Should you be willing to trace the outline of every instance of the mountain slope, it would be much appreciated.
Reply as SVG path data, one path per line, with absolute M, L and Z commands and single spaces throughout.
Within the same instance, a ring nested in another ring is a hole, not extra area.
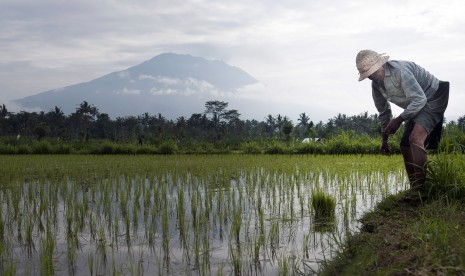
M 221 95 L 233 94 L 240 88 L 257 82 L 254 78 L 242 70 L 220 61 L 211 61 L 198 57 L 167 53 L 155 57 L 147 61 L 126 70 L 111 73 L 91 81 L 44 92 L 15 101 L 21 106 L 27 108 L 39 108 L 47 112 L 56 106 L 60 107 L 66 114 L 72 113 L 81 102 L 85 101 L 99 108 L 100 112 L 108 113 L 111 117 L 135 115 L 139 115 L 148 112 L 152 114 L 160 113 L 168 118 L 174 118 L 202 112 L 205 101 L 215 99 L 228 101 L 228 99 L 221 99 Z

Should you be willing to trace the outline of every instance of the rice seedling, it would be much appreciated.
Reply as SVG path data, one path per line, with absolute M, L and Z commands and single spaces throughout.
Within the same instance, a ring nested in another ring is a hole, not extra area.
M 315 213 L 315 217 L 318 218 L 325 218 L 332 217 L 336 214 L 335 213 L 336 202 L 334 198 L 320 190 L 317 191 L 313 193 L 312 192 L 311 198 L 312 206 Z

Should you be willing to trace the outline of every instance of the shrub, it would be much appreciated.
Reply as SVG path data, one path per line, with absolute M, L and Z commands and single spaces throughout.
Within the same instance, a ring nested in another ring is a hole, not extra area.
M 173 141 L 164 141 L 159 147 L 159 152 L 162 154 L 172 154 L 176 153 L 178 149 L 177 144 Z
M 309 142 L 307 143 L 301 143 L 296 145 L 295 148 L 295 152 L 301 154 L 322 154 L 325 152 L 324 148 L 324 144 L 315 142 Z
M 136 146 L 135 146 L 131 144 L 122 144 L 120 145 L 116 145 L 114 148 L 114 153 L 117 154 L 135 154 L 137 150 L 136 151 Z
M 54 153 L 59 154 L 70 154 L 72 150 L 71 146 L 62 144 L 58 145 L 54 148 Z
M 116 151 L 115 147 L 116 147 L 113 143 L 109 142 L 106 142 L 101 145 L 102 146 L 97 146 L 97 148 L 93 150 L 93 153 L 100 154 L 114 154 Z
M 288 153 L 288 151 L 285 146 L 277 141 L 273 141 L 268 145 L 267 146 L 265 150 L 265 153 L 270 154 L 283 154 Z
M 10 145 L 0 145 L 0 154 L 12 154 L 16 153 L 16 148 Z
M 36 143 L 35 143 L 32 148 L 32 153 L 37 154 L 49 154 L 53 153 L 53 149 L 49 141 L 40 141 Z
M 214 147 L 212 143 L 205 143 L 203 146 L 203 150 L 207 153 L 213 153 L 214 151 Z
M 18 154 L 28 154 L 32 153 L 32 152 L 31 148 L 27 145 L 19 145 L 16 152 Z
M 241 147 L 243 152 L 247 154 L 259 154 L 262 152 L 260 147 L 257 142 L 253 141 L 243 143 Z
M 145 145 L 136 148 L 136 154 L 153 154 L 157 153 L 157 148 L 152 146 Z

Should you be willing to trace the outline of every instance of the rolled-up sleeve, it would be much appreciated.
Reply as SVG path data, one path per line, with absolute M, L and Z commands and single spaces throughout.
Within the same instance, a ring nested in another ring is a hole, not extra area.
M 400 115 L 403 119 L 407 120 L 413 117 L 426 105 L 427 99 L 426 95 L 414 76 L 410 72 L 403 70 L 400 77 L 400 84 L 405 95 L 409 102 L 408 106 L 404 110 Z
M 392 118 L 392 113 L 390 104 L 384 97 L 377 86 L 373 81 L 372 83 L 372 95 L 374 102 L 376 108 L 379 113 L 379 118 L 381 125 L 382 130 L 383 132 Z

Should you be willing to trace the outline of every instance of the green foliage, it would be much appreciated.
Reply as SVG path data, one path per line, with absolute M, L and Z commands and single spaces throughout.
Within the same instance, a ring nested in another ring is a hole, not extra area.
M 27 136 L 23 137 L 7 136 L 0 139 L 0 154 L 47 154 L 51 153 L 64 154 L 76 153 L 85 154 L 170 154 L 178 153 L 193 154 L 216 154 L 243 153 L 258 154 L 262 153 L 269 154 L 334 154 L 338 155 L 347 154 L 380 154 L 381 137 L 373 137 L 366 134 L 360 135 L 353 131 L 341 131 L 329 138 L 323 138 L 318 142 L 311 141 L 307 143 L 299 142 L 292 142 L 288 139 L 276 138 L 270 139 L 266 138 L 245 140 L 250 142 L 245 142 L 238 136 L 225 137 L 214 141 L 186 138 L 175 142 L 174 138 L 149 135 L 141 146 L 135 138 L 126 142 L 97 139 L 84 140 L 72 139 L 42 138 L 43 143 L 39 143 L 36 138 Z M 455 125 L 448 127 L 440 144 L 440 150 L 446 152 L 463 152 L 465 148 L 465 134 Z M 394 135 L 390 137 L 389 143 L 392 154 L 400 154 L 400 149 L 399 143 L 403 132 L 399 131 Z
M 110 141 L 106 141 L 100 144 L 97 143 L 92 145 L 91 150 L 90 148 L 89 153 L 96 154 L 155 154 L 159 152 L 157 147 L 149 145 L 140 146 L 133 144 L 123 144 L 115 143 Z
M 266 145 L 266 147 L 264 151 L 267 154 L 285 154 L 290 153 L 288 148 L 283 144 L 278 141 L 274 140 L 272 141 Z
M 34 128 L 34 132 L 39 140 L 43 139 L 50 131 L 49 127 L 43 124 L 39 124 Z
M 106 141 L 101 145 L 95 148 L 92 152 L 92 153 L 97 154 L 115 154 L 116 150 L 116 146 L 114 143 Z
M 136 148 L 136 154 L 156 154 L 158 151 L 157 147 L 145 145 Z
M 325 152 L 325 147 L 323 143 L 313 142 L 309 142 L 307 143 L 302 143 L 296 144 L 294 148 L 296 153 L 301 154 L 324 154 Z
M 335 214 L 336 200 L 330 195 L 320 190 L 316 190 L 318 191 L 313 192 L 311 196 L 311 202 L 314 212 L 316 218 L 322 218 L 333 217 Z
M 460 127 L 456 125 L 452 125 L 447 127 L 444 134 L 442 139 L 441 140 L 439 146 L 440 151 L 445 152 L 450 152 L 448 153 L 455 152 L 465 152 L 465 133 Z
M 176 143 L 177 142 L 171 141 L 164 141 L 159 147 L 159 153 L 164 154 L 173 154 L 177 152 L 178 151 L 178 147 Z
M 453 154 L 439 153 L 427 164 L 427 187 L 432 195 L 445 196 L 456 199 L 465 199 L 465 161 L 461 154 Z
M 16 151 L 16 147 L 8 144 L 0 144 L 0 154 L 15 154 L 17 150 Z
M 70 145 L 64 144 L 59 144 L 55 146 L 53 152 L 56 154 L 68 154 L 72 153 L 72 147 Z
M 0 105 L 0 142 L 15 148 L 7 147 L 0 148 L 0 154 L 28 153 L 25 147 L 19 150 L 19 145 L 27 145 L 33 153 L 35 140 L 51 140 L 52 152 L 56 153 L 139 154 L 156 153 L 155 147 L 172 140 L 176 142 L 177 150 L 167 146 L 167 152 L 185 153 L 189 154 L 245 152 L 281 154 L 297 153 L 302 154 L 378 154 L 380 145 L 380 127 L 378 114 L 370 115 L 366 112 L 352 116 L 340 114 L 330 119 L 325 123 L 321 121 L 315 124 L 305 112 L 301 113 L 295 126 L 287 116 L 279 114 L 274 116 L 270 114 L 262 121 L 252 120 L 241 120 L 238 110 L 227 110 L 228 103 L 216 100 L 206 102 L 204 114 L 192 114 L 189 118 L 182 116 L 174 120 L 165 118 L 162 114 L 152 115 L 146 112 L 138 116 L 117 117 L 114 121 L 107 114 L 99 112 L 98 108 L 85 101 L 79 104 L 76 111 L 66 116 L 58 106 L 46 113 L 26 112 L 13 113 L 8 111 L 5 105 Z M 465 151 L 465 116 L 461 116 L 456 122 L 452 121 L 446 125 L 447 132 L 451 133 L 450 142 L 461 151 Z M 390 140 L 391 151 L 396 154 L 400 153 L 399 141 L 404 129 L 403 124 Z M 307 144 L 303 145 L 293 143 L 294 139 L 301 140 L 308 137 L 319 137 L 326 141 L 321 145 Z M 55 146 L 66 140 L 68 145 L 58 150 Z M 247 145 L 246 141 L 256 141 L 258 145 Z M 286 144 L 284 147 L 275 143 L 274 139 Z M 48 149 L 46 147 L 36 151 L 46 153 Z M 142 149 L 134 145 L 149 145 Z M 110 139 L 114 144 L 104 142 Z
M 251 141 L 247 142 L 242 145 L 242 149 L 243 153 L 250 154 L 260 154 L 262 151 L 259 145 L 256 141 Z
M 19 145 L 17 148 L 17 149 L 16 153 L 19 154 L 31 154 L 32 152 L 32 150 L 30 146 L 26 145 Z
M 122 145 L 118 145 L 115 149 L 115 154 L 135 154 L 137 150 L 136 146 L 132 144 L 124 144 Z
M 286 138 L 286 141 L 288 145 L 289 145 L 291 137 L 291 134 L 294 128 L 294 127 L 291 121 L 285 121 L 282 127 L 282 131 Z
M 32 153 L 37 154 L 49 154 L 53 153 L 53 148 L 49 141 L 40 141 L 38 142 L 33 144 L 32 149 Z

